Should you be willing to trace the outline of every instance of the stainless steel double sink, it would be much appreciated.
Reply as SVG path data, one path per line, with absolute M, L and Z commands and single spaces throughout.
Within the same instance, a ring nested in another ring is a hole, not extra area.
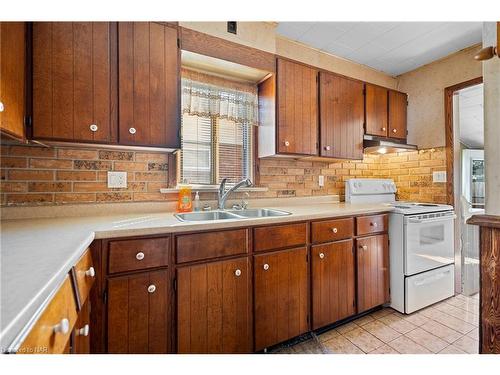
M 174 215 L 179 221 L 186 222 L 208 221 L 212 221 L 234 219 L 246 219 L 250 218 L 273 217 L 277 217 L 291 215 L 290 212 L 275 209 L 261 208 L 256 208 L 254 209 L 232 210 L 220 210 L 185 213 L 179 213 Z

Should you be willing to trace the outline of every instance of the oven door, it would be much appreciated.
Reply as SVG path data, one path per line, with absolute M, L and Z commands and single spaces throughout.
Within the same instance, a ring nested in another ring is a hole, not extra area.
M 454 263 L 454 222 L 455 214 L 451 211 L 406 216 L 404 221 L 405 233 L 405 247 L 404 249 L 405 275 L 411 275 L 446 265 Z

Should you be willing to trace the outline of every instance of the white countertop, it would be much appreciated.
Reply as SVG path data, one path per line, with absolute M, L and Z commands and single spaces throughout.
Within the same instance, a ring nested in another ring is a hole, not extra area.
M 1 221 L 0 276 L 1 287 L 0 312 L 0 346 L 2 352 L 16 350 L 21 341 L 70 270 L 94 239 L 176 233 L 187 231 L 216 229 L 327 218 L 388 211 L 393 209 L 385 204 L 354 204 L 330 202 L 315 203 L 309 202 L 295 205 L 266 205 L 266 207 L 289 211 L 291 215 L 279 217 L 247 219 L 233 219 L 214 222 L 200 222 L 192 223 L 180 222 L 170 213 L 123 214 L 110 216 L 95 216 L 9 220 Z

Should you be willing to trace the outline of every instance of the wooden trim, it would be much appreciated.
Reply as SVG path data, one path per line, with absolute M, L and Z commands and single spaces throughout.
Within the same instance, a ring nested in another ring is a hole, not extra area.
M 496 228 L 500 228 L 500 216 L 492 215 L 474 215 L 467 220 L 467 224 L 474 225 L 478 225 L 484 227 Z
M 444 93 L 445 119 L 445 138 L 446 142 L 445 146 L 446 152 L 446 165 L 447 179 L 448 183 L 446 188 L 447 204 L 454 205 L 454 155 L 453 112 L 453 96 L 456 91 L 482 83 L 484 78 L 478 77 L 473 79 L 450 86 L 445 88 Z
M 187 28 L 179 27 L 181 44 L 181 49 L 217 58 L 270 72 L 275 72 L 275 56 L 274 54 L 216 37 Z

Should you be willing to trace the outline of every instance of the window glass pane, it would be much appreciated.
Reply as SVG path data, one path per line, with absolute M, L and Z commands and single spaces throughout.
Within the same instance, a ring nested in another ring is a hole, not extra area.
M 181 162 L 181 181 L 185 180 L 189 183 L 204 184 L 211 184 L 212 158 L 212 149 L 211 145 L 212 139 L 212 130 L 211 121 L 209 118 L 194 116 L 187 114 L 183 114 L 182 119 L 182 130 L 181 145 L 182 149 Z

